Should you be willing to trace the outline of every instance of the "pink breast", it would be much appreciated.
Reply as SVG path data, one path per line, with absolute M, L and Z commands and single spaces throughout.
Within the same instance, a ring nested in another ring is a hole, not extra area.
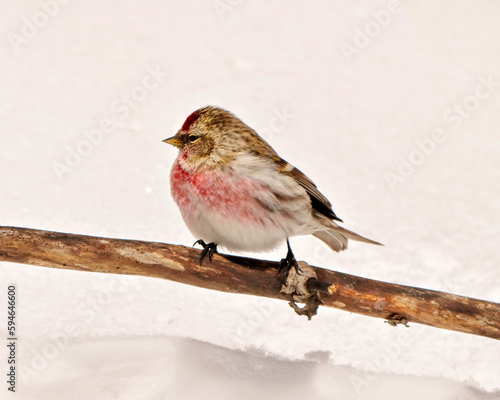
M 250 177 L 236 176 L 231 168 L 217 171 L 212 170 L 193 173 L 186 171 L 177 160 L 171 172 L 171 186 L 172 194 L 182 213 L 194 212 L 198 208 L 202 208 L 208 212 L 217 213 L 223 217 L 260 225 L 264 224 L 266 219 L 263 206 L 255 198 L 255 194 L 266 189 L 258 182 Z

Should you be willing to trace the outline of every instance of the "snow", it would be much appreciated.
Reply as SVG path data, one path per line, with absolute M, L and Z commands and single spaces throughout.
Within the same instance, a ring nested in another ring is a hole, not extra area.
M 500 229 L 500 138 L 498 132 L 500 98 L 499 3 L 487 1 L 466 2 L 328 1 L 198 1 L 170 2 L 29 0 L 4 4 L 1 15 L 2 47 L 0 106 L 0 178 L 2 183 L 1 224 L 83 234 L 184 244 L 194 242 L 170 196 L 167 176 L 177 151 L 160 141 L 174 134 L 192 110 L 211 103 L 231 110 L 270 141 L 278 152 L 312 178 L 334 205 L 334 210 L 350 229 L 384 243 L 385 247 L 353 243 L 348 251 L 337 255 L 311 236 L 291 239 L 295 255 L 309 263 L 375 279 L 450 292 L 496 302 L 500 301 L 499 237 Z M 500 396 L 500 345 L 495 340 L 418 325 L 393 328 L 379 320 L 324 308 L 310 321 L 295 315 L 285 302 L 216 292 L 153 279 L 83 273 L 4 263 L 0 265 L 0 292 L 13 282 L 17 287 L 19 339 L 17 396 L 23 399 L 98 399 L 287 398 L 294 397 L 360 399 L 494 399 Z M 285 248 L 258 256 L 278 260 L 284 255 Z M 6 349 L 0 346 L 1 371 L 6 371 Z M 0 324 L 6 325 L 6 302 L 0 309 Z

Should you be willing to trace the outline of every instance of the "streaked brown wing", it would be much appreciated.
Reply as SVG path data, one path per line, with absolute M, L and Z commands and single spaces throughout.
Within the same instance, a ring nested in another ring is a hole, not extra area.
M 331 219 L 343 222 L 340 218 L 338 218 L 332 209 L 332 206 L 328 199 L 317 189 L 317 187 L 312 180 L 299 170 L 281 158 L 276 158 L 275 161 L 280 167 L 280 172 L 292 176 L 301 186 L 305 188 L 310 198 L 313 209 Z

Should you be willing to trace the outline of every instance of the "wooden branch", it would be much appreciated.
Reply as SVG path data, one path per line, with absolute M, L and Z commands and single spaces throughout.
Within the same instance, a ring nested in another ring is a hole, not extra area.
M 189 247 L 140 241 L 112 239 L 11 227 L 0 227 L 0 261 L 4 261 L 55 268 L 94 272 L 135 275 L 165 279 L 214 290 L 289 300 L 292 296 L 280 292 L 281 278 L 277 273 L 277 263 L 273 262 L 225 255 L 215 254 L 211 264 L 207 259 L 202 266 L 198 265 L 200 250 Z M 391 324 L 413 322 L 456 331 L 500 339 L 500 304 L 424 289 L 377 281 L 311 266 L 318 280 L 328 284 L 312 280 L 307 285 L 313 289 L 323 288 L 326 293 L 321 294 L 322 305 L 364 315 L 386 319 Z

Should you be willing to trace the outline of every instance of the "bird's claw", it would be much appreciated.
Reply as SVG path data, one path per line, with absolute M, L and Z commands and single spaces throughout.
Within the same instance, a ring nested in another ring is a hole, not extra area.
M 278 273 L 283 273 L 283 283 L 286 283 L 291 268 L 295 268 L 296 273 L 300 276 L 302 271 L 290 247 L 288 240 L 287 241 L 288 251 L 286 257 L 280 260 L 279 266 Z
M 294 268 L 297 274 L 300 275 L 302 271 L 295 258 L 295 257 L 292 256 L 292 258 L 288 258 L 288 257 L 281 259 L 279 266 L 278 272 L 283 274 L 283 282 L 285 283 L 287 280 L 289 273 L 292 268 Z
M 208 256 L 210 262 L 212 262 L 212 258 L 214 253 L 217 253 L 217 246 L 218 245 L 213 242 L 211 242 L 207 244 L 204 240 L 200 239 L 193 244 L 194 247 L 196 244 L 200 244 L 203 248 L 201 252 L 200 259 L 200 266 L 201 266 L 204 259 Z

